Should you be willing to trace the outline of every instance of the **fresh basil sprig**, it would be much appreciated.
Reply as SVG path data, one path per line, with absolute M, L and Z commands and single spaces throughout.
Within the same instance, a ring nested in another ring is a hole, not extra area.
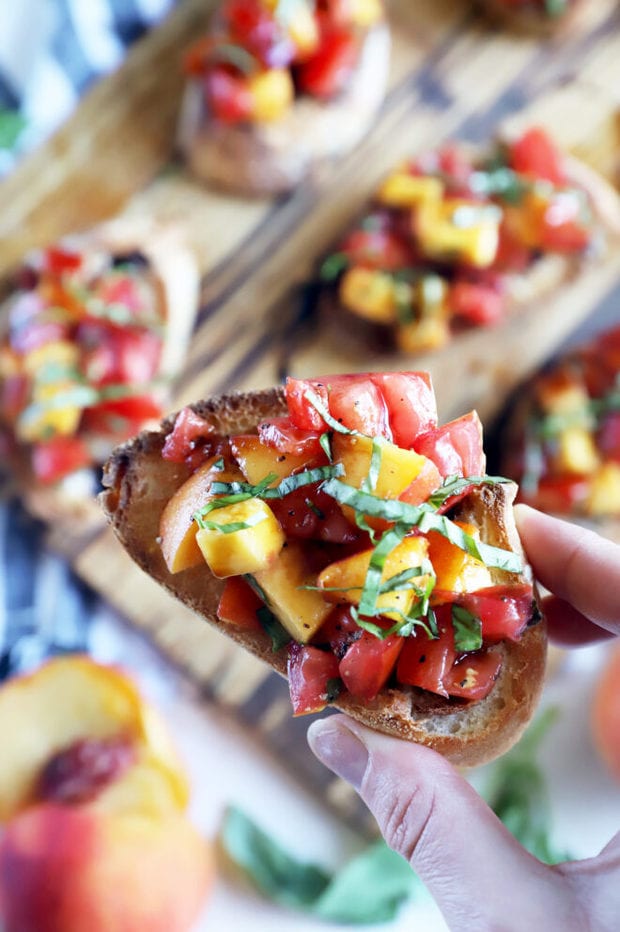
M 454 641 L 455 649 L 459 652 L 467 652 L 479 650 L 483 644 L 481 620 L 462 605 L 453 604 L 451 613 L 451 617 L 454 633 Z

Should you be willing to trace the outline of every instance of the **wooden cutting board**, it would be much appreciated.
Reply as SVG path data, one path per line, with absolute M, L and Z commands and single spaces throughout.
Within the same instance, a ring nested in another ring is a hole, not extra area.
M 411 360 L 357 354 L 303 323 L 302 285 L 311 277 L 318 258 L 357 213 L 382 176 L 403 157 L 452 136 L 483 142 L 505 118 L 544 123 L 560 142 L 615 181 L 620 157 L 618 103 L 610 89 L 620 86 L 620 14 L 613 0 L 590 0 L 571 34 L 559 42 L 518 38 L 490 27 L 465 0 L 403 0 L 390 4 L 393 50 L 389 90 L 371 133 L 352 153 L 303 182 L 291 196 L 274 200 L 239 200 L 198 186 L 175 159 L 174 130 L 181 92 L 180 63 L 183 48 L 204 27 L 215 0 L 184 0 L 163 25 L 135 47 L 123 67 L 92 89 L 68 123 L 0 185 L 0 272 L 9 269 L 27 249 L 88 226 L 117 211 L 179 225 L 196 252 L 202 275 L 201 309 L 187 364 L 176 386 L 176 404 L 221 391 L 264 387 L 279 380 L 285 364 L 294 375 L 411 366 Z M 307 721 L 291 719 L 286 687 L 278 678 L 174 602 L 129 561 L 98 517 L 84 529 L 62 513 L 48 530 L 50 545 L 67 556 L 80 576 L 161 647 L 162 651 L 204 687 L 206 693 L 257 731 L 306 783 L 359 825 L 366 825 L 364 811 L 347 789 L 316 764 L 304 745 Z M 498 412 L 509 392 L 615 289 L 620 297 L 620 250 L 547 301 L 494 329 L 467 333 L 444 351 L 415 360 L 415 366 L 432 370 L 443 420 L 476 406 L 488 420 Z

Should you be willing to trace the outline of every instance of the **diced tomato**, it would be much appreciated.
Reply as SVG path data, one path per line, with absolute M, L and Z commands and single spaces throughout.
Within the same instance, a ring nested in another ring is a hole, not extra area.
M 93 323 L 80 328 L 81 339 L 85 334 L 88 346 L 83 355 L 82 368 L 89 381 L 96 385 L 120 383 L 136 386 L 150 382 L 158 372 L 162 349 L 162 340 L 155 332 L 146 329 L 124 328 Z
M 172 432 L 167 436 L 162 450 L 162 457 L 173 462 L 182 463 L 194 452 L 198 441 L 210 440 L 215 434 L 215 429 L 212 424 L 200 416 L 189 406 L 180 411 L 176 418 Z
M 107 305 L 119 305 L 132 312 L 140 312 L 144 307 L 144 296 L 138 278 L 129 274 L 123 274 L 113 270 L 99 280 L 93 289 L 93 294 Z
M 620 412 L 611 412 L 606 414 L 601 423 L 598 434 L 598 445 L 601 452 L 605 458 L 620 462 Z
M 30 394 L 30 379 L 25 375 L 17 374 L 8 376 L 0 380 L 0 420 L 5 419 L 9 421 L 14 421 L 26 406 L 28 402 Z
M 435 464 L 428 458 L 424 464 L 421 471 L 404 492 L 399 495 L 399 500 L 412 504 L 420 504 L 426 501 L 431 493 L 438 489 L 442 482 L 442 478 Z
M 339 681 L 338 660 L 333 653 L 310 646 L 293 643 L 289 646 L 288 669 L 289 690 L 295 716 L 322 711 L 329 700 L 330 681 Z
M 546 512 L 555 513 L 569 513 L 578 508 L 586 501 L 590 490 L 591 478 L 585 475 L 550 475 L 541 477 L 535 491 L 531 493 L 521 485 L 519 496 L 520 500 L 527 502 Z
M 32 447 L 32 466 L 35 477 L 42 483 L 53 483 L 73 472 L 84 467 L 91 465 L 92 461 L 91 454 L 82 439 L 76 436 L 58 436 L 46 441 L 39 442 Z
M 343 91 L 357 62 L 359 51 L 359 42 L 354 32 L 347 28 L 341 28 L 325 22 L 318 51 L 297 67 L 297 83 L 301 91 L 323 100 L 329 100 Z
M 569 190 L 555 192 L 551 195 L 549 202 L 541 216 L 540 245 L 542 249 L 565 253 L 581 252 L 589 245 L 592 235 L 591 228 L 584 220 L 583 214 L 584 206 L 579 192 Z
M 130 395 L 122 398 L 106 400 L 96 406 L 99 411 L 115 416 L 136 422 L 143 422 L 154 419 L 159 419 L 163 414 L 161 403 L 153 396 L 149 394 L 143 395 Z
M 258 425 L 258 433 L 262 443 L 283 453 L 298 456 L 306 456 L 311 457 L 324 455 L 320 442 L 320 434 L 316 431 L 305 430 L 297 427 L 290 416 L 272 418 Z
M 545 179 L 556 185 L 561 185 L 565 183 L 566 179 L 561 153 L 547 133 L 541 127 L 531 127 L 523 135 L 509 146 L 508 153 L 509 164 L 516 172 L 539 179 Z
M 355 697 L 370 702 L 385 685 L 395 665 L 404 643 L 404 639 L 397 635 L 391 635 L 382 640 L 364 629 L 360 638 L 349 646 L 339 665 L 340 675 L 348 692 Z
M 44 263 L 46 271 L 54 275 L 60 276 L 64 273 L 68 273 L 76 271 L 81 267 L 83 260 L 82 255 L 57 247 L 48 247 L 44 253 Z
M 204 88 L 205 100 L 212 115 L 215 119 L 227 124 L 232 124 L 249 121 L 252 115 L 253 107 L 253 97 L 246 76 L 236 74 L 223 67 L 216 67 L 209 71 L 205 77 Z
M 502 665 L 501 655 L 497 651 L 487 650 L 465 655 L 461 660 L 457 661 L 446 676 L 444 681 L 449 696 L 466 699 L 471 701 L 484 699 L 491 690 L 500 673 Z
M 457 604 L 464 606 L 467 610 L 480 619 L 482 626 L 482 637 L 485 642 L 496 642 L 506 639 L 517 641 L 532 618 L 534 607 L 532 586 L 525 583 L 501 586 L 493 586 L 473 592 L 458 594 L 454 600 Z
M 434 462 L 443 477 L 458 475 L 462 477 L 485 475 L 486 461 L 482 446 L 482 426 L 476 412 L 471 412 L 461 417 L 418 437 L 414 444 L 414 449 Z
M 450 309 L 455 316 L 459 317 L 472 324 L 485 326 L 495 324 L 503 317 L 505 304 L 504 296 L 494 287 L 481 283 L 457 279 L 450 288 L 449 299 Z
M 437 609 L 436 614 L 440 633 L 438 638 L 431 639 L 422 628 L 418 629 L 415 635 L 404 639 L 404 645 L 398 661 L 397 672 L 397 680 L 402 684 L 416 686 L 448 698 L 448 693 L 445 682 L 457 656 L 454 646 L 454 636 L 451 618 L 451 606 L 442 606 Z
M 342 659 L 351 643 L 361 637 L 362 630 L 353 617 L 350 606 L 336 605 L 313 639 L 316 644 L 328 644 L 331 650 L 338 658 Z
M 512 230 L 510 225 L 504 218 L 500 224 L 498 245 L 495 258 L 492 265 L 492 269 L 499 272 L 524 272 L 532 262 L 533 252 L 529 247 L 524 245 Z
M 389 412 L 389 422 L 394 443 L 405 449 L 410 449 L 418 435 L 437 427 L 437 408 L 430 375 L 425 372 L 395 372 L 391 373 L 371 373 L 370 378 L 381 391 Z
M 259 632 L 263 630 L 257 615 L 258 610 L 265 605 L 244 578 L 240 576 L 232 576 L 225 579 L 224 588 L 217 609 L 217 618 L 226 621 L 246 630 Z
M 289 412 L 294 423 L 302 429 L 321 432 L 330 429 L 314 406 L 305 396 L 308 391 L 312 392 L 329 411 L 332 417 L 348 429 L 358 431 L 368 436 L 381 436 L 391 439 L 387 406 L 383 396 L 369 374 L 332 376 L 308 380 L 288 378 L 286 384 L 286 395 Z
M 445 179 L 448 189 L 452 195 L 457 195 L 471 197 L 469 181 L 474 170 L 473 166 L 462 145 L 455 143 L 447 143 L 438 151 L 438 170 Z
M 344 544 L 354 543 L 360 538 L 361 532 L 349 522 L 336 502 L 314 484 L 310 486 L 304 486 L 280 499 L 271 499 L 269 504 L 287 536 L 295 539 L 320 540 L 327 543 Z
M 295 46 L 282 27 L 280 21 L 262 0 L 226 0 L 219 14 L 232 39 L 257 58 L 265 66 L 271 68 L 283 68 L 288 66 L 294 58 L 296 50 Z
M 390 440 L 393 436 L 390 428 L 388 408 L 384 397 L 372 378 L 359 377 L 349 380 L 331 380 L 331 389 L 329 393 L 329 410 L 334 419 L 348 428 L 372 437 L 380 436 Z
M 404 235 L 388 227 L 383 215 L 371 215 L 365 218 L 364 226 L 357 229 L 350 233 L 342 243 L 338 251 L 346 254 L 352 264 L 388 271 L 395 271 L 412 265 L 415 260 L 415 254 L 413 248 Z

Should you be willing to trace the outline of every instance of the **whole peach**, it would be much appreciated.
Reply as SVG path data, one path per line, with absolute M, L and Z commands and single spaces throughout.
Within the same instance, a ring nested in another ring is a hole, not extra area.
M 182 815 L 172 814 L 162 818 L 150 818 L 143 815 L 105 813 L 88 806 L 72 807 L 53 804 L 41 804 L 23 812 L 10 821 L 0 843 L 0 914 L 5 932 L 175 932 L 186 932 L 197 917 L 213 877 L 212 854 L 208 844 Z

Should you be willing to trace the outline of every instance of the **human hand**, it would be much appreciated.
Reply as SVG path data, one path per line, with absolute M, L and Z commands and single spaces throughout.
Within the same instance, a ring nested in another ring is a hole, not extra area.
M 371 810 L 387 843 L 405 857 L 428 887 L 453 932 L 522 932 L 526 930 L 611 932 L 620 926 L 620 832 L 595 858 L 548 867 L 523 849 L 468 783 L 442 757 L 430 749 L 376 733 L 340 714 L 312 723 L 307 736 L 312 750 L 325 765 L 353 785 Z M 553 594 L 545 600 L 551 638 L 565 644 L 584 644 L 620 633 L 620 548 L 590 532 L 518 505 L 517 520 L 522 540 L 536 576 Z

